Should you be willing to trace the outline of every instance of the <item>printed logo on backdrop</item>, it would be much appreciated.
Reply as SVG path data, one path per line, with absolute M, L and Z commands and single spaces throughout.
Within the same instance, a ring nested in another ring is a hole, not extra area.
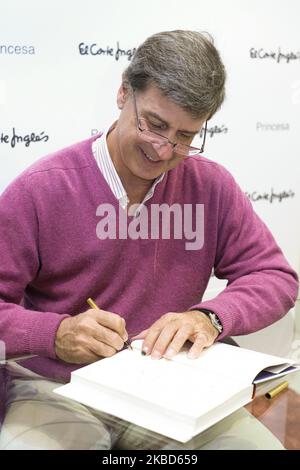
M 280 46 L 276 51 L 272 50 L 266 50 L 263 48 L 250 48 L 249 52 L 250 54 L 250 58 L 253 59 L 269 60 L 274 61 L 277 63 L 284 63 L 288 64 L 300 60 L 300 50 L 294 51 L 282 51 Z
M 226 134 L 228 133 L 228 129 L 224 124 L 220 126 L 216 125 L 211 127 L 207 127 L 207 136 L 208 134 L 211 138 L 219 134 Z M 204 133 L 204 128 L 202 128 L 199 134 L 200 138 L 202 138 Z
M 0 130 L 0 144 L 8 145 L 12 148 L 15 148 L 17 144 L 22 144 L 26 147 L 28 147 L 32 144 L 40 142 L 46 143 L 49 139 L 49 137 L 44 131 L 38 132 L 31 132 L 24 134 L 17 132 L 14 126 L 11 131 L 7 133 Z
M 4 44 L 0 44 L 0 55 L 35 55 L 35 47 L 32 45 L 22 45 Z
M 256 131 L 263 131 L 261 132 L 268 131 L 272 131 L 276 132 L 281 131 L 288 131 L 290 130 L 290 126 L 289 123 L 267 123 L 257 122 L 256 125 Z
M 277 191 L 274 190 L 274 188 L 272 188 L 268 191 L 258 192 L 260 191 L 245 192 L 246 196 L 253 202 L 266 201 L 271 204 L 275 202 L 281 203 L 282 202 L 295 197 L 295 193 L 292 189 Z
M 207 136 L 208 134 L 211 138 L 219 134 L 227 134 L 228 130 L 228 128 L 224 125 L 220 126 L 216 125 L 209 128 L 208 126 L 207 131 Z M 99 133 L 101 131 L 100 130 L 96 128 L 92 128 L 94 129 L 91 129 L 91 136 L 93 136 Z M 204 133 L 204 129 L 202 128 L 199 133 L 200 138 L 202 138 Z
M 109 57 L 117 61 L 120 59 L 124 58 L 130 61 L 132 58 L 137 48 L 128 48 L 121 46 L 118 40 L 115 46 L 108 45 L 104 46 L 96 43 L 88 44 L 82 42 L 78 45 L 79 53 L 81 56 Z

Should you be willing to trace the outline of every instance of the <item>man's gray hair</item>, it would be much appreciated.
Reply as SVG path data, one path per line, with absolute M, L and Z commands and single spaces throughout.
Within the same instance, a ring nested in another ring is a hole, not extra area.
M 218 110 L 224 100 L 226 72 L 218 51 L 213 44 L 212 39 L 199 32 L 184 30 L 176 30 L 154 34 L 144 41 L 137 49 L 130 64 L 123 74 L 123 83 L 131 86 L 134 90 L 143 91 L 150 85 L 154 85 L 158 87 L 162 94 L 188 112 L 196 119 L 204 117 L 208 119 Z

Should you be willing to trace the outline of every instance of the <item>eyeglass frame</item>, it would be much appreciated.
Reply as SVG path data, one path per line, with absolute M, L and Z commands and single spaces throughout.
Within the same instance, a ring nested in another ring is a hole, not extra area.
M 180 143 L 181 142 L 174 142 L 170 141 L 167 137 L 148 129 L 142 129 L 140 126 L 140 119 L 147 121 L 147 119 L 143 118 L 139 118 L 136 101 L 135 95 L 135 91 L 133 89 L 132 91 L 133 99 L 136 117 L 137 125 L 138 130 L 142 133 L 145 131 L 147 131 L 162 139 L 166 142 L 164 145 L 168 144 L 172 145 L 174 151 L 174 148 L 176 152 L 176 145 L 180 145 L 187 148 L 188 149 L 198 150 L 198 152 L 192 155 L 179 153 L 181 155 L 185 156 L 186 158 L 202 154 L 204 151 L 206 139 L 207 131 L 207 119 L 205 122 L 203 140 L 200 150 L 199 148 Z

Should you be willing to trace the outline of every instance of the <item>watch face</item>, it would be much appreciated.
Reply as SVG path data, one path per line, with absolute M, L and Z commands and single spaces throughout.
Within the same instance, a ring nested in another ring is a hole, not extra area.
M 214 327 L 221 333 L 223 329 L 223 328 L 219 320 L 215 314 L 211 312 L 211 313 L 208 314 L 211 321 Z
M 218 331 L 220 334 L 223 330 L 223 327 L 219 319 L 215 313 L 206 309 L 199 309 L 201 312 L 208 316 L 212 324 Z

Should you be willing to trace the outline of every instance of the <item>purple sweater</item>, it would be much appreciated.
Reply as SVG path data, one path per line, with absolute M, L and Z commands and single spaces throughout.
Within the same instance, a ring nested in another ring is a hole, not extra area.
M 8 358 L 17 355 L 32 354 L 41 356 L 34 360 L 27 360 L 24 364 L 37 372 L 58 379 L 67 379 L 71 370 L 77 367 L 57 360 L 54 347 L 55 334 L 62 319 L 87 310 L 86 298 L 91 297 L 105 310 L 117 313 L 124 317 L 129 335 L 134 334 L 148 327 L 163 314 L 169 311 L 180 312 L 202 307 L 212 310 L 219 316 L 224 328 L 221 336 L 246 334 L 262 328 L 278 320 L 293 306 L 297 292 L 297 276 L 289 266 L 269 231 L 253 210 L 251 205 L 230 174 L 220 165 L 201 157 L 188 158 L 177 167 L 167 173 L 147 204 L 204 204 L 204 244 L 201 250 L 185 250 L 186 240 L 140 239 L 113 239 L 100 240 L 95 233 L 99 220 L 96 211 L 99 204 L 108 203 L 118 207 L 117 201 L 100 172 L 91 150 L 94 137 L 53 154 L 38 161 L 17 178 L 0 197 L 0 339 L 5 342 Z M 228 280 L 227 288 L 213 300 L 201 302 L 213 268 L 216 276 Z

